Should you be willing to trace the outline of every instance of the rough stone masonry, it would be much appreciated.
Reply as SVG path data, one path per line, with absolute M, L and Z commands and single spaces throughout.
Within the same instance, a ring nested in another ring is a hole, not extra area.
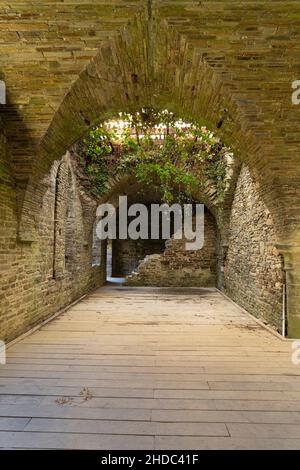
M 92 233 L 94 204 L 81 189 L 70 167 L 59 167 L 68 148 L 86 132 L 93 123 L 123 110 L 133 110 L 146 105 L 175 111 L 182 116 L 200 120 L 220 135 L 244 167 L 234 200 L 229 197 L 221 212 L 215 214 L 218 227 L 217 280 L 230 295 L 253 313 L 265 318 L 278 328 L 281 305 L 280 294 L 283 284 L 287 285 L 286 314 L 288 336 L 300 337 L 300 236 L 299 107 L 291 103 L 291 82 L 300 78 L 299 49 L 300 3 L 292 1 L 197 1 L 171 0 L 94 2 L 32 2 L 0 2 L 0 79 L 6 79 L 7 105 L 1 105 L 0 198 L 1 223 L 0 228 L 0 293 L 1 337 L 11 340 L 104 280 L 103 268 L 92 265 Z M 70 227 L 76 227 L 75 248 L 66 244 Z M 241 192 L 243 182 L 256 190 L 256 196 Z M 251 174 L 252 184 L 245 172 Z

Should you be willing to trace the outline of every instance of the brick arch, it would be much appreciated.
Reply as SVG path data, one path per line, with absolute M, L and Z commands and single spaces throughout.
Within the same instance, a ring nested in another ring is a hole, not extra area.
M 49 127 L 40 142 L 38 156 L 34 161 L 31 173 L 31 180 L 23 197 L 20 225 L 21 239 L 23 230 L 27 235 L 29 231 L 23 216 L 27 214 L 27 200 L 32 200 L 32 189 L 48 170 L 54 160 L 64 154 L 67 148 L 79 138 L 96 122 L 122 110 L 134 110 L 141 106 L 151 105 L 160 108 L 168 108 L 187 118 L 195 118 L 208 125 L 213 131 L 217 131 L 239 159 L 248 165 L 251 172 L 260 185 L 262 195 L 277 224 L 279 239 L 284 225 L 284 238 L 294 238 L 299 224 L 290 214 L 295 212 L 293 207 L 299 203 L 298 194 L 291 194 L 281 182 L 282 173 L 278 161 L 278 141 L 272 139 L 258 102 L 251 98 L 234 93 L 216 67 L 212 67 L 201 52 L 184 34 L 180 34 L 165 21 L 153 23 L 150 31 L 148 18 L 143 13 L 135 18 L 125 30 L 114 38 L 100 47 L 96 56 L 92 59 L 66 94 Z M 291 218 L 290 231 L 288 237 L 286 229 Z M 283 201 L 280 208 L 278 203 L 279 200 Z M 39 197 L 36 191 L 35 198 Z
M 276 225 L 279 248 L 284 255 L 289 297 L 287 309 L 292 332 L 300 330 L 300 236 L 299 107 L 291 105 L 292 81 L 299 78 L 300 68 L 298 61 L 300 4 L 292 0 L 268 2 L 240 0 L 190 2 L 178 0 L 148 0 L 129 2 L 114 0 L 113 5 L 99 0 L 80 5 L 73 2 L 32 2 L 15 2 L 8 15 L 4 7 L 2 18 L 4 54 L 0 57 L 1 75 L 7 86 L 7 106 L 1 108 L 8 145 L 9 160 L 13 164 L 18 192 L 19 238 L 23 241 L 33 241 L 46 187 L 46 176 L 54 160 L 61 158 L 70 144 L 83 134 L 96 119 L 109 117 L 112 112 L 148 104 L 173 110 L 185 117 L 202 119 L 212 130 L 217 130 L 242 162 L 248 165 Z M 10 204 L 15 195 L 14 190 L 4 197 Z M 36 249 L 18 244 L 20 250 Z M 227 210 L 231 210 L 229 196 Z
M 162 109 L 167 108 L 188 119 L 196 119 L 221 135 L 225 142 L 233 148 L 235 153 L 255 169 L 255 165 L 251 164 L 251 153 L 248 149 L 258 151 L 260 143 L 251 131 L 250 123 L 245 117 L 246 112 L 240 106 L 239 100 L 234 98 L 229 88 L 223 85 L 221 76 L 203 60 L 196 49 L 189 46 L 185 39 L 164 25 L 155 25 L 159 29 L 156 33 L 164 44 L 164 52 L 162 61 L 161 44 L 155 43 L 153 55 L 158 58 L 151 64 L 145 59 L 142 47 L 144 40 L 143 31 L 139 31 L 136 25 L 129 28 L 121 35 L 100 48 L 97 55 L 92 59 L 68 92 L 62 102 L 40 144 L 40 154 L 45 164 L 53 159 L 58 158 L 94 124 L 122 110 L 134 111 L 142 106 L 152 106 Z M 254 104 L 249 102 L 248 106 L 254 111 Z

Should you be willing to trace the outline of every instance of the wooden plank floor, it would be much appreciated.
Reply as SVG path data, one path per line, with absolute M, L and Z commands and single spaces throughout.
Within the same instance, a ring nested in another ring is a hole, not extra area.
M 33 334 L 27 337 L 9 349 L 7 365 L 0 367 L 0 448 L 85 449 L 255 449 L 300 448 L 300 367 L 291 363 L 291 343 L 282 341 L 261 327 L 250 317 L 216 291 L 211 289 L 120 288 L 107 286 L 100 289 Z

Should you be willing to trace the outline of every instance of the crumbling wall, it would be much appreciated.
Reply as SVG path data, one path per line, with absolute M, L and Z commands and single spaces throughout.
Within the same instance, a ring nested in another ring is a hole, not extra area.
M 161 254 L 156 254 L 148 256 L 140 263 L 136 274 L 128 277 L 127 285 L 138 286 L 175 286 L 198 287 L 214 287 L 216 283 L 217 258 L 216 251 L 216 226 L 214 218 L 207 210 L 205 213 L 205 235 L 204 245 L 201 250 L 185 250 L 186 239 L 176 240 L 173 238 L 166 242 L 166 250 Z

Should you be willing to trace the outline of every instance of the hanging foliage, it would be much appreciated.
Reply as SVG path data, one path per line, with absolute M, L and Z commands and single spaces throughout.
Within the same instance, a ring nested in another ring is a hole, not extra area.
M 224 196 L 226 181 L 226 157 L 228 150 L 214 135 L 205 128 L 176 119 L 175 115 L 166 110 L 158 111 L 151 108 L 145 108 L 134 114 L 120 113 L 118 119 L 109 121 L 91 130 L 89 134 L 84 140 L 84 149 L 82 158 L 86 173 L 92 182 L 92 191 L 94 195 L 101 195 L 108 191 L 107 184 L 111 176 L 127 173 L 134 175 L 138 182 L 145 186 L 158 188 L 161 192 L 163 201 L 170 203 L 174 201 L 183 202 L 192 199 L 197 190 L 210 188 L 217 202 L 221 202 Z

